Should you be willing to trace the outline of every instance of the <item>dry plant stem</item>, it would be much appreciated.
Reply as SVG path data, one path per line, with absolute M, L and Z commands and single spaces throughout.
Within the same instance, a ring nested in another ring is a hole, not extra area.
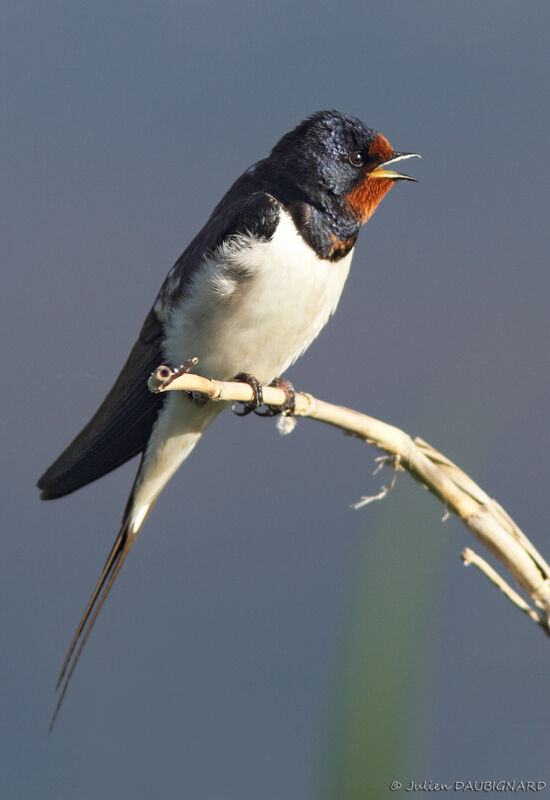
M 305 393 L 296 393 L 295 416 L 309 417 L 339 428 L 361 438 L 399 460 L 399 467 L 406 470 L 441 501 L 447 510 L 455 513 L 485 547 L 502 562 L 533 601 L 536 611 L 528 606 L 530 615 L 550 634 L 550 568 L 544 559 L 496 501 L 491 498 L 468 476 L 447 458 L 421 439 L 413 439 L 400 429 L 356 411 L 325 402 Z M 180 390 L 203 393 L 213 400 L 229 402 L 246 402 L 254 399 L 251 387 L 244 383 L 210 380 L 194 374 L 182 374 L 156 390 Z M 286 394 L 280 389 L 267 386 L 263 389 L 265 404 L 275 406 L 284 404 Z M 518 603 L 519 595 L 508 587 L 507 596 L 525 612 L 524 602 Z M 508 586 L 500 579 L 499 587 Z M 487 570 L 482 570 L 492 579 Z
M 469 548 L 465 548 L 462 553 L 463 562 L 465 566 L 472 564 L 478 567 L 495 586 L 499 589 L 519 608 L 523 611 L 535 622 L 542 625 L 544 624 L 539 614 L 527 604 L 524 600 L 484 559 Z

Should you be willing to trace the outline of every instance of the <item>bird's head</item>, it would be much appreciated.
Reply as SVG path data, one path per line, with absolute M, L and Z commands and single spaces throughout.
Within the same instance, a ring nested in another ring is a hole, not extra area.
M 332 110 L 317 112 L 298 125 L 295 129 L 283 136 L 273 149 L 269 161 L 276 164 L 288 185 L 296 188 L 305 200 L 315 207 L 330 211 L 348 212 L 360 225 L 367 221 L 383 197 L 396 181 L 417 179 L 393 170 L 393 164 L 418 154 L 395 152 L 385 137 L 356 118 Z

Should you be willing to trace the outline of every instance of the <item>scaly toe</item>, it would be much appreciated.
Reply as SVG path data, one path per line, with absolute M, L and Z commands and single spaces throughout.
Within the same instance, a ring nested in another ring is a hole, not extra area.
M 238 411 L 233 407 L 233 412 L 239 416 L 245 416 L 252 412 L 257 412 L 257 410 L 263 403 L 263 395 L 262 384 L 252 374 L 242 372 L 236 375 L 233 380 L 248 384 L 251 388 L 254 394 L 254 398 L 252 401 L 242 404 L 244 410 Z

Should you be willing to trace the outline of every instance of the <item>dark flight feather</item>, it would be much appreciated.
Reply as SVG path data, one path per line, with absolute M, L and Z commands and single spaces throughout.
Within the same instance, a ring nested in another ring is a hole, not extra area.
M 124 463 L 144 449 L 163 400 L 162 396 L 152 394 L 147 387 L 147 380 L 150 374 L 162 361 L 161 341 L 162 329 L 155 312 L 151 311 L 147 317 L 137 340 L 124 367 L 111 390 L 91 420 L 37 482 L 43 499 L 52 499 L 66 495 L 95 480 Z

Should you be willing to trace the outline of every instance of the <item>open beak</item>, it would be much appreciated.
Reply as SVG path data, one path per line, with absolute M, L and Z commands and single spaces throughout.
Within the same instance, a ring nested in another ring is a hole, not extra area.
M 405 153 L 393 152 L 392 157 L 388 160 L 381 164 L 375 169 L 369 173 L 369 178 L 381 178 L 394 180 L 396 181 L 401 180 L 416 181 L 419 180 L 415 178 L 388 168 L 391 165 L 399 161 L 416 157 L 421 158 L 420 154 L 410 153 Z

